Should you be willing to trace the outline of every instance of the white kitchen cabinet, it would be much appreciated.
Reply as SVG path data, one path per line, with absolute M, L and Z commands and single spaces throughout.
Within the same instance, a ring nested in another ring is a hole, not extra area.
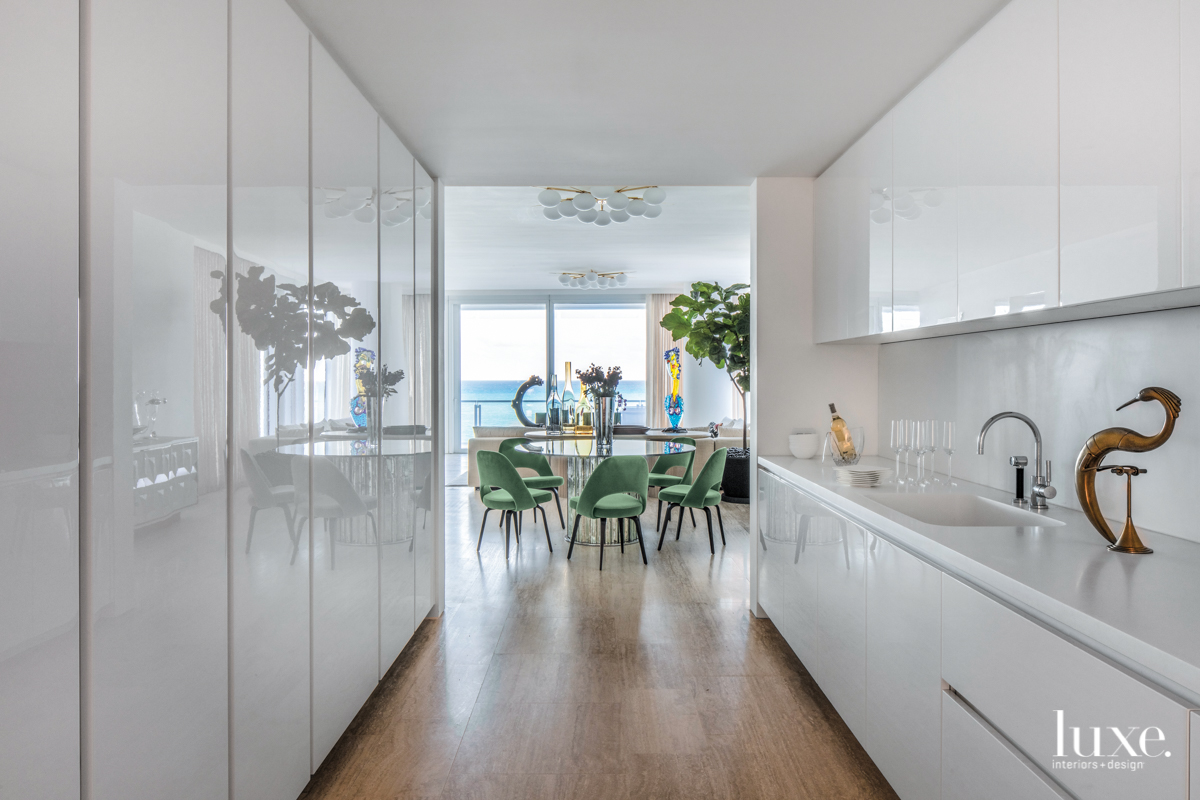
M 784 619 L 785 555 L 791 552 L 790 544 L 785 537 L 789 526 L 787 520 L 788 499 L 790 491 L 778 478 L 764 471 L 759 472 L 759 490 L 760 505 L 759 514 L 759 604 L 772 620 L 780 634 L 785 636 Z
M 1200 0 L 1180 0 L 1181 116 L 1181 136 L 1182 262 L 1182 279 L 1184 287 L 1200 285 Z
M 826 510 L 826 516 L 815 521 L 801 559 L 807 559 L 817 583 L 816 621 L 819 682 L 824 692 L 853 733 L 861 739 L 865 737 L 869 723 L 866 708 L 866 569 L 867 535 L 865 529 Z
M 1057 0 L 1013 0 L 954 54 L 957 138 L 957 191 L 958 304 L 964 321 L 1058 305 L 1058 191 Z
M 1189 716 L 1190 733 L 1189 738 L 1190 746 L 1190 764 L 1189 773 L 1190 777 L 1189 798 L 1200 798 L 1200 711 L 1193 710 Z
M 814 230 L 814 334 L 817 342 L 825 342 L 890 331 L 892 296 L 892 124 L 890 113 L 877 123 L 815 181 Z
M 1068 800 L 1069 796 L 1016 748 L 1000 736 L 988 723 L 951 693 L 947 691 L 942 693 L 942 753 L 941 800 Z
M 957 283 L 958 279 L 957 224 L 958 206 L 957 129 L 956 106 L 961 69 L 955 53 L 897 105 L 893 111 L 893 184 L 891 202 L 893 213 L 893 329 L 897 331 L 958 321 Z
M 941 572 L 880 536 L 868 535 L 866 559 L 866 703 L 868 723 L 864 747 L 902 800 L 936 800 L 940 794 L 941 698 Z
M 1126 671 L 953 578 L 943 575 L 942 677 L 1007 739 L 1076 796 L 1094 800 L 1145 797 L 1176 800 L 1186 797 L 1187 708 Z M 1138 766 L 1131 768 L 1078 768 L 1079 762 L 1105 763 L 1114 760 Z M 1138 737 L 1151 726 L 1163 734 L 1151 733 L 1144 754 Z M 1113 728 L 1131 738 L 1128 748 L 1112 734 Z M 1093 739 L 1099 735 L 1099 756 Z M 1062 739 L 1058 739 L 1061 713 Z
M 1059 84 L 1061 179 L 1061 298 L 1064 305 L 1172 289 L 1180 287 L 1179 216 L 1180 146 L 1180 0 L 1148 0 L 1132 3 L 1116 0 L 1059 0 Z
M 784 634 L 790 646 L 813 676 L 820 684 L 822 671 L 818 635 L 818 563 L 815 555 L 821 545 L 832 540 L 838 533 L 836 522 L 822 506 L 790 485 L 785 484 L 787 528 L 776 549 L 784 586 Z

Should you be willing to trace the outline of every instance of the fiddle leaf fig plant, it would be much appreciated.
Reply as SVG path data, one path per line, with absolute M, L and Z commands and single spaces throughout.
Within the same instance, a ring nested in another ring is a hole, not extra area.
M 741 291 L 750 288 L 746 283 L 723 287 L 718 283 L 697 282 L 692 284 L 690 294 L 677 296 L 671 303 L 672 309 L 660 321 L 660 326 L 669 331 L 675 340 L 685 340 L 685 351 L 701 362 L 706 358 L 716 366 L 726 371 L 738 392 L 742 403 L 743 435 L 743 449 L 747 448 L 746 415 L 746 393 L 750 387 L 750 293 Z

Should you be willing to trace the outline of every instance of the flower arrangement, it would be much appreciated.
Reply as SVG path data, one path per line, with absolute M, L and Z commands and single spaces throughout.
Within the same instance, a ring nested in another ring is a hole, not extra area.
M 396 386 L 405 376 L 404 370 L 389 371 L 385 363 L 379 372 L 371 368 L 357 371 L 356 376 L 363 389 L 363 396 L 380 396 L 385 398 L 397 394 Z M 382 374 L 382 387 L 378 386 L 379 374 Z
M 592 363 L 586 370 L 576 370 L 576 375 L 583 386 L 593 397 L 610 396 L 616 395 L 616 388 L 622 377 L 621 367 L 613 367 L 606 370 Z

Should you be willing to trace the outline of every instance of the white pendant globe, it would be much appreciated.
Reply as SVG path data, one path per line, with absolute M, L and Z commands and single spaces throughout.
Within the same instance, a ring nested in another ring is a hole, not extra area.
M 642 216 L 648 207 L 644 200 L 638 199 L 632 199 L 628 205 L 626 211 L 632 216 Z
M 598 226 L 606 226 L 612 222 L 611 217 L 608 211 L 601 209 L 598 213 L 594 223 Z
M 590 223 L 596 220 L 599 212 L 596 209 L 591 208 L 579 211 L 577 217 L 582 223 Z
M 561 197 L 558 192 L 551 189 L 545 189 L 538 194 L 538 200 L 545 208 L 551 208 L 558 205 L 561 200 Z
M 615 187 L 607 186 L 609 187 L 593 187 L 590 192 L 592 195 L 598 199 L 607 199 L 617 192 L 616 191 Z
M 659 205 L 652 205 L 647 207 L 643 215 L 644 217 L 653 219 L 659 217 L 662 213 L 662 207 Z
M 571 277 L 568 285 L 572 288 L 579 288 L 581 284 L 579 277 Z
M 543 213 L 546 218 L 550 220 L 557 220 L 563 218 L 557 207 L 547 207 L 543 208 Z
M 564 273 L 559 275 L 559 280 L 560 284 L 564 286 L 568 286 L 571 282 L 572 276 Z
M 580 211 L 584 211 L 593 208 L 596 203 L 595 197 L 588 193 L 584 192 L 576 195 L 572 200 L 573 205 Z
M 659 187 L 650 187 L 643 194 L 643 199 L 647 204 L 654 205 L 659 205 L 664 202 L 666 198 L 666 194 L 665 190 Z
M 610 209 L 618 210 L 622 210 L 627 208 L 630 202 L 629 198 L 622 194 L 618 193 L 614 193 L 611 197 L 607 199 L 607 204 Z
M 587 282 L 591 284 L 595 284 L 599 278 L 599 274 L 594 271 L 590 271 L 583 276 Z
M 621 210 L 614 210 L 610 212 L 611 220 L 616 223 L 623 223 L 628 221 L 630 217 L 627 211 Z
M 872 221 L 878 224 L 885 224 L 891 221 L 891 212 L 889 209 L 881 207 L 871 212 L 870 217 Z
M 624 273 L 619 273 L 615 278 L 616 283 L 620 286 L 625 286 L 628 281 L 628 276 Z
M 557 207 L 560 215 L 567 217 L 574 217 L 580 212 L 573 204 L 571 200 L 565 199 L 560 201 Z
M 376 217 L 376 212 L 373 206 L 365 206 L 355 211 L 353 215 L 356 220 L 365 223 L 370 223 L 375 221 Z
M 399 205 L 399 201 L 394 195 L 388 194 L 382 194 L 379 199 L 379 210 L 383 213 L 389 212 L 395 209 Z
M 597 281 L 597 286 L 602 289 L 608 287 L 608 278 L 604 276 L 600 276 Z
M 324 206 L 323 213 L 326 218 L 334 219 L 342 217 L 349 213 L 337 203 L 331 203 Z

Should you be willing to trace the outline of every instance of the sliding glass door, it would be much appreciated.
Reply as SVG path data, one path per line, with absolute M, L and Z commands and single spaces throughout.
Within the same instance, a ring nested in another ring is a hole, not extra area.
M 464 305 L 459 310 L 459 393 L 460 447 L 465 448 L 474 426 L 510 427 L 520 425 L 512 403 L 519 386 L 534 374 L 546 379 L 547 312 L 545 304 L 499 305 Z M 529 418 L 544 410 L 547 385 L 531 388 L 525 396 L 524 409 Z

